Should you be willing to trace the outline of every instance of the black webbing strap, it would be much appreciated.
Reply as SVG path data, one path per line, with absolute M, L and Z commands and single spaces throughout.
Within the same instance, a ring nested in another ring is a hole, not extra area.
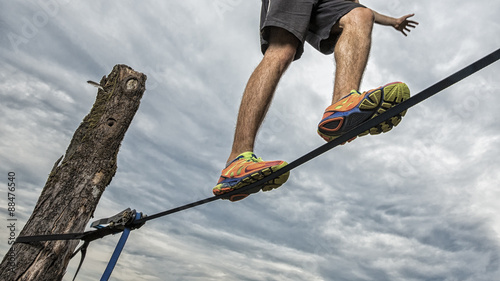
M 71 256 L 70 259 L 72 259 L 79 251 L 81 254 L 81 258 L 73 278 L 72 280 L 75 281 L 75 280 L 84 261 L 86 256 L 87 249 L 90 243 L 91 242 L 85 241 L 84 242 Z
M 252 184 L 222 195 L 211 197 L 188 204 L 162 212 L 148 216 L 136 221 L 136 223 L 141 223 L 194 207 L 223 198 L 228 198 L 233 195 L 241 194 L 245 191 L 256 189 L 269 181 L 305 163 L 337 146 L 342 144 L 375 126 L 434 95 L 469 76 L 500 59 L 500 49 L 499 49 L 438 82 L 403 102 L 391 108 L 385 112 L 363 123 L 330 142 L 323 145 L 295 160 L 279 170 L 268 176 Z
M 110 218 L 102 219 L 92 223 L 91 226 L 98 229 L 96 230 L 88 231 L 80 233 L 56 234 L 24 236 L 18 237 L 15 242 L 18 243 L 25 243 L 46 241 L 65 240 L 81 240 L 91 242 L 97 239 L 103 238 L 105 236 L 122 232 L 124 230 L 125 226 L 132 225 L 133 217 L 137 212 L 128 208 L 127 209 Z M 138 228 L 143 225 L 139 223 L 133 223 L 134 228 Z M 107 227 L 102 225 L 107 224 Z
M 101 219 L 92 223 L 91 226 L 98 230 L 88 231 L 81 233 L 58 234 L 46 235 L 21 236 L 16 239 L 15 243 L 26 243 L 47 241 L 66 240 L 82 240 L 83 244 L 71 255 L 72 259 L 79 251 L 81 254 L 81 258 L 73 279 L 74 281 L 82 265 L 85 258 L 87 249 L 90 243 L 95 240 L 100 239 L 106 236 L 123 232 L 127 228 L 130 230 L 140 228 L 144 223 L 134 223 L 136 217 L 142 217 L 142 213 L 137 213 L 135 210 L 127 209 L 109 218 Z

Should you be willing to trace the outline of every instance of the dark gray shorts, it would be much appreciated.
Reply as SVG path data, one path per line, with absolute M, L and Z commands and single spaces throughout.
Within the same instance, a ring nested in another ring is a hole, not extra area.
M 365 6 L 346 0 L 262 0 L 261 17 L 261 49 L 264 54 L 268 46 L 268 27 L 280 27 L 290 32 L 300 40 L 295 59 L 299 59 L 303 52 L 304 42 L 306 41 L 323 54 L 332 54 L 338 37 L 339 36 L 331 36 L 331 30 L 335 23 L 343 16 L 355 8 Z

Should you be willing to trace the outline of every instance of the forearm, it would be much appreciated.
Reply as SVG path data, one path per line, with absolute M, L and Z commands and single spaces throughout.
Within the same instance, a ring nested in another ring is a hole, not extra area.
M 390 17 L 379 13 L 373 10 L 372 11 L 374 15 L 374 19 L 375 23 L 382 25 L 389 26 L 396 26 L 398 23 L 396 18 Z
M 373 12 L 374 18 L 375 23 L 382 25 L 389 26 L 391 26 L 402 33 L 403 35 L 407 36 L 407 32 L 409 32 L 418 25 L 418 22 L 408 19 L 414 16 L 414 14 L 409 14 L 396 18 L 384 15 L 377 12 L 373 10 L 370 10 Z M 354 2 L 359 3 L 359 1 L 355 0 L 347 0 Z

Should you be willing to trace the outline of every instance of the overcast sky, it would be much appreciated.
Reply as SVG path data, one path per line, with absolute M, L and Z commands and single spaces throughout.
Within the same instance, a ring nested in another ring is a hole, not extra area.
M 402 123 L 388 134 L 366 136 L 331 151 L 294 170 L 287 184 L 275 191 L 256 194 L 236 203 L 221 200 L 153 221 L 132 233 L 110 280 L 493 280 L 500 275 L 500 166 L 499 62 L 409 110 Z M 34 1 L 0 1 L 0 166 L 1 176 L 0 216 L 5 224 L 7 172 L 15 171 L 18 185 L 16 203 L 20 224 L 27 220 L 55 161 L 64 154 L 72 135 L 95 101 L 96 89 L 85 82 L 109 74 L 115 64 L 125 64 L 148 76 L 144 98 L 120 148 L 117 173 L 102 197 L 95 218 L 109 217 L 128 207 L 149 215 L 210 196 L 230 151 L 237 110 L 245 83 L 261 58 L 258 28 L 261 1 L 225 0 L 197 1 L 92 1 L 42 0 Z M 372 50 L 361 91 L 395 81 L 405 81 L 414 94 L 500 47 L 499 1 L 431 0 L 374 0 L 360 2 L 380 12 L 395 16 L 413 13 L 420 24 L 407 38 L 388 27 L 375 26 Z M 323 56 L 307 45 L 302 59 L 293 63 L 280 85 L 257 142 L 255 153 L 266 160 L 293 160 L 324 143 L 316 133 L 317 125 L 332 96 L 333 56 Z M 119 237 L 115 235 L 92 243 L 78 280 L 97 280 L 104 270 Z M 6 229 L 1 227 L 0 255 L 8 250 Z M 73 259 L 64 280 L 71 280 L 80 257 Z

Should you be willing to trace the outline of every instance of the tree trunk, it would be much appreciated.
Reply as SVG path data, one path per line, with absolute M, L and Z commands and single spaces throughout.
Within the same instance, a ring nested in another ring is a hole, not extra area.
M 116 65 L 108 76 L 102 78 L 96 100 L 90 112 L 84 119 L 76 131 L 65 155 L 56 162 L 50 174 L 32 214 L 19 236 L 41 235 L 83 232 L 94 212 L 102 194 L 111 181 L 117 169 L 117 156 L 121 142 L 138 108 L 145 89 L 146 75 L 137 72 L 125 65 Z M 15 243 L 4 258 L 0 266 L 0 275 L 2 280 L 61 280 L 65 272 L 71 256 L 80 241 L 64 241 L 36 242 L 28 244 Z M 8 261 L 15 257 L 15 266 Z

